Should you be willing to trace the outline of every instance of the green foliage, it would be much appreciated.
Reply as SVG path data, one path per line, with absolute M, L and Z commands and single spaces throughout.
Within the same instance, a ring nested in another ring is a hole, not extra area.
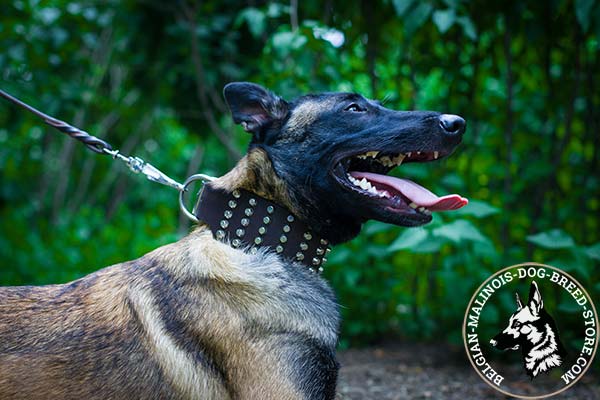
M 575 245 L 573 238 L 565 232 L 559 229 L 554 229 L 547 232 L 543 232 L 533 235 L 529 235 L 526 239 L 530 242 L 547 249 L 573 248 Z
M 459 211 L 436 214 L 431 225 L 407 230 L 371 220 L 358 238 L 333 250 L 325 274 L 337 291 L 344 316 L 341 345 L 365 343 L 389 334 L 459 341 L 463 313 L 473 291 L 492 272 L 504 266 L 529 260 L 553 264 L 574 274 L 598 301 L 600 294 L 600 135 L 600 3 L 594 0 L 518 2 L 380 0 L 375 2 L 305 1 L 295 10 L 286 2 L 205 1 L 198 5 L 191 2 L 57 2 L 15 1 L 3 6 L 0 22 L 0 86 L 37 107 L 106 139 L 124 152 L 139 155 L 180 180 L 196 171 L 220 176 L 232 167 L 249 141 L 248 135 L 233 125 L 219 92 L 225 83 L 235 80 L 257 81 L 288 98 L 314 91 L 358 91 L 398 109 L 431 109 L 463 115 L 468 121 L 468 131 L 457 153 L 437 163 L 404 165 L 397 172 L 441 194 L 457 192 L 469 198 L 470 204 Z M 175 192 L 131 175 L 124 167 L 91 153 L 7 102 L 0 102 L 0 284 L 42 284 L 68 281 L 110 264 L 131 259 L 182 236 L 190 226 L 178 213 Z M 487 317 L 498 319 L 514 306 L 511 297 Z

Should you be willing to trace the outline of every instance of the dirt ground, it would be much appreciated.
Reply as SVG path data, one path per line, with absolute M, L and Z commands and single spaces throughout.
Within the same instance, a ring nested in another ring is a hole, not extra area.
M 462 348 L 447 349 L 447 346 L 426 344 L 397 344 L 358 350 L 341 351 L 338 356 L 341 367 L 339 379 L 337 400 L 384 400 L 407 399 L 455 399 L 460 400 L 483 399 L 505 399 L 509 397 L 494 390 L 481 379 L 472 368 Z M 597 371 L 590 370 L 571 388 L 551 399 L 574 399 L 589 400 L 600 399 L 600 376 Z

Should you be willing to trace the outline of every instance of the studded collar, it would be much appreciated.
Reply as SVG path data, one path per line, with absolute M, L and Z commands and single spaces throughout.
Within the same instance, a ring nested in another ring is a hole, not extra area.
M 259 247 L 267 247 L 283 257 L 305 265 L 311 270 L 317 272 L 322 272 L 330 248 L 327 240 L 316 235 L 305 222 L 299 219 L 284 207 L 258 196 L 251 192 L 240 189 L 229 192 L 214 188 L 210 184 L 206 184 L 203 188 L 193 212 L 198 219 L 209 226 L 215 239 L 228 243 L 234 248 L 249 247 L 251 253 L 256 253 Z

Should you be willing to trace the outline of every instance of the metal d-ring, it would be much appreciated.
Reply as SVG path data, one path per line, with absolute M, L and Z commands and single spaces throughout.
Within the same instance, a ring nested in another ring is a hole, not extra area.
M 199 221 L 197 217 L 191 212 L 187 209 L 184 203 L 184 195 L 187 191 L 188 186 L 192 183 L 199 180 L 204 183 L 212 181 L 216 178 L 203 174 L 196 174 L 187 178 L 183 184 L 179 194 L 179 202 L 180 208 L 184 215 L 194 222 L 198 223 Z

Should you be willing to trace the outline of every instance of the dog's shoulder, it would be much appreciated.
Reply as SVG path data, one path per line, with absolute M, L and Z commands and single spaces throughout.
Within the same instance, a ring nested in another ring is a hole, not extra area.
M 261 249 L 254 254 L 246 249 L 235 249 L 225 243 L 215 240 L 209 230 L 200 228 L 177 242 L 160 248 L 122 268 L 134 266 L 135 278 L 131 279 L 129 291 L 131 297 L 142 303 L 155 303 L 161 307 L 179 312 L 185 310 L 203 320 L 213 318 L 228 319 L 229 323 L 215 325 L 220 329 L 239 330 L 241 325 L 259 327 L 268 326 L 270 330 L 295 331 L 309 337 L 317 337 L 329 346 L 336 344 L 339 320 L 338 309 L 334 293 L 325 280 L 303 266 L 282 260 L 272 251 Z M 213 323 L 207 323 L 205 327 L 215 327 Z M 140 301 L 141 295 L 148 301 Z
M 299 378 L 307 375 L 306 366 L 312 363 L 311 372 L 327 370 L 327 378 L 321 383 L 333 382 L 337 369 L 334 356 L 339 320 L 337 305 L 332 290 L 322 278 L 302 266 L 286 262 L 269 250 L 259 250 L 254 254 L 246 249 L 236 249 L 214 239 L 209 231 L 200 229 L 175 243 L 156 250 L 137 261 L 140 265 L 140 275 L 129 289 L 129 299 L 134 317 L 152 343 L 160 343 L 161 365 L 170 365 L 168 357 L 179 360 L 189 360 L 189 365 L 171 371 L 175 381 L 186 382 L 185 374 L 199 362 L 209 371 L 229 377 L 225 381 L 238 382 L 239 387 L 232 389 L 253 399 L 251 394 L 260 389 L 275 393 L 299 390 L 303 392 L 317 384 L 303 384 Z M 233 378 L 237 371 L 248 371 L 249 367 L 254 378 Z M 268 382 L 289 382 L 278 388 L 269 386 Z
M 159 258 L 162 272 L 147 270 L 158 281 L 171 277 L 171 283 L 189 290 L 203 292 L 202 296 L 192 296 L 209 301 L 218 309 L 240 314 L 247 323 L 268 324 L 271 328 L 277 325 L 283 330 L 294 329 L 301 331 L 312 337 L 317 335 L 329 345 L 336 342 L 339 320 L 338 309 L 334 293 L 324 279 L 300 265 L 283 260 L 272 251 L 262 249 L 253 254 L 247 249 L 235 249 L 228 245 L 214 239 L 208 230 L 198 229 L 173 246 L 160 249 L 148 255 L 150 259 Z

